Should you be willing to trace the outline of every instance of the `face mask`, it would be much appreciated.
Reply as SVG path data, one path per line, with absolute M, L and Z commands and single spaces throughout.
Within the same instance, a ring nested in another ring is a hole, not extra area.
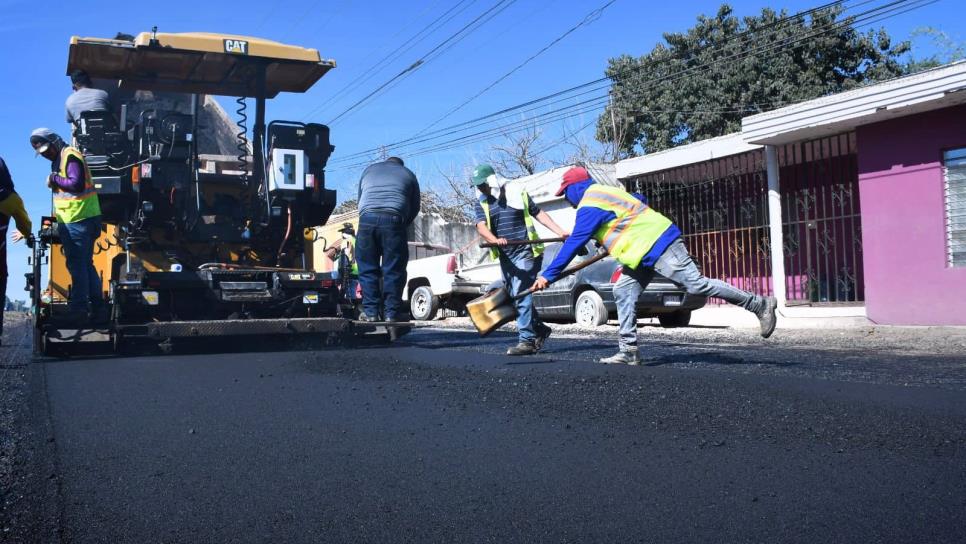
M 347 240 L 349 240 L 351 237 L 351 235 L 347 233 L 342 233 L 342 239 Z

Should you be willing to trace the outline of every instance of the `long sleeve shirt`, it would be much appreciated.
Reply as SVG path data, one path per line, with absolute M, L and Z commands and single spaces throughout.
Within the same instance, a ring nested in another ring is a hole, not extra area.
M 559 251 L 555 259 L 540 275 L 551 282 L 555 281 L 581 248 L 585 246 L 599 228 L 603 225 L 617 217 L 614 212 L 606 210 L 593 206 L 583 206 L 578 209 L 573 230 Z M 651 267 L 672 242 L 682 235 L 677 225 L 672 224 L 661 236 L 642 260 L 639 267 Z M 578 201 L 582 198 L 587 186 L 568 188 L 568 191 L 572 190 L 579 193 Z M 634 196 L 646 204 L 648 200 L 642 195 L 635 192 Z
M 57 186 L 62 190 L 71 193 L 80 193 L 84 191 L 85 187 L 84 165 L 78 160 L 71 157 L 68 161 L 66 171 L 67 176 L 63 177 L 58 174 L 56 163 L 51 168 L 56 170 L 51 174 L 51 178 Z
M 27 235 L 32 231 L 32 224 L 21 197 L 15 192 L 12 177 L 4 161 L 0 157 L 0 215 L 13 218 L 17 228 L 22 234 Z
M 401 217 L 407 225 L 413 221 L 420 210 L 421 202 L 420 189 L 416 176 L 406 167 L 391 161 L 383 161 L 371 165 L 364 171 L 359 185 L 358 208 L 361 216 L 368 212 L 379 212 L 395 214 Z

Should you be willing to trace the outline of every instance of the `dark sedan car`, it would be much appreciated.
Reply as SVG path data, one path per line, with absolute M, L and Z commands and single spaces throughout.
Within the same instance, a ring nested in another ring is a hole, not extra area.
M 553 320 L 557 319 L 572 321 L 588 326 L 602 325 L 612 316 L 616 316 L 616 305 L 613 292 L 614 285 L 620 275 L 621 266 L 615 259 L 608 257 L 552 284 L 545 290 L 534 295 L 535 304 L 541 317 Z M 689 294 L 681 287 L 656 272 L 654 277 L 640 297 L 637 304 L 638 317 L 657 317 L 663 327 L 685 326 L 690 322 L 691 311 L 703 307 L 707 297 Z M 555 243 L 547 246 L 544 255 L 544 265 L 550 264 L 563 244 Z M 592 241 L 585 256 L 579 256 L 571 262 L 570 267 L 594 255 L 596 249 Z

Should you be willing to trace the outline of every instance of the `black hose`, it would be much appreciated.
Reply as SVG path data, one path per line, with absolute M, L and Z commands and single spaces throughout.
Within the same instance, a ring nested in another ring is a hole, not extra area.
M 236 147 L 239 153 L 237 156 L 239 166 L 243 173 L 242 179 L 246 181 L 249 179 L 247 174 L 249 162 L 247 157 L 249 142 L 247 135 L 247 125 L 248 117 L 246 112 L 247 108 L 246 97 L 238 97 L 236 101 L 239 107 L 236 112 L 240 119 L 236 124 L 240 131 L 235 134 L 238 142 Z

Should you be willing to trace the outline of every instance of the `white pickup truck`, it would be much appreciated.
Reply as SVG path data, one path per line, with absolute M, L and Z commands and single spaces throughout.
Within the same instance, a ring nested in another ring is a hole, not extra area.
M 450 248 L 428 244 L 410 242 L 410 260 L 407 267 L 408 278 L 402 299 L 409 302 L 412 318 L 416 320 L 431 320 L 436 317 L 440 308 L 463 311 L 467 302 L 479 296 L 485 286 L 500 278 L 500 268 L 498 262 L 487 259 L 481 264 L 463 263 L 463 256 L 452 252 Z

